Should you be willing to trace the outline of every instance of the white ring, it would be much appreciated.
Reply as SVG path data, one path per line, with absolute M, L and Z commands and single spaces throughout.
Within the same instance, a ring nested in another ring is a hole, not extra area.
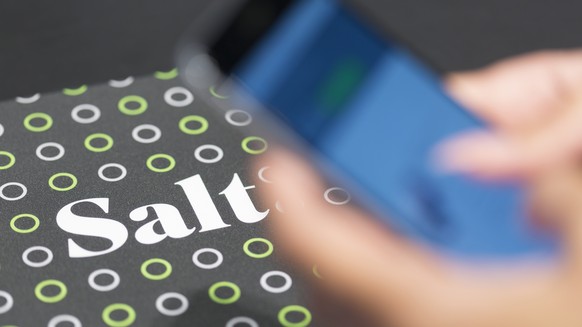
M 237 327 L 237 324 L 245 324 L 249 327 L 259 327 L 259 324 L 254 320 L 248 317 L 239 316 L 231 319 L 228 321 L 225 327 Z
M 176 107 L 183 107 L 187 106 L 193 102 L 194 98 L 192 94 L 186 89 L 182 87 L 177 86 L 169 89 L 165 92 L 164 96 L 164 100 L 170 105 Z M 176 100 L 172 97 L 177 94 L 181 94 L 185 96 L 185 99 L 181 100 Z
M 1 198 L 8 201 L 16 201 L 21 199 L 25 197 L 27 193 L 27 189 L 26 186 L 20 183 L 14 182 L 10 182 L 5 184 L 0 187 L 0 198 Z M 4 194 L 4 189 L 9 186 L 17 186 L 21 188 L 22 192 L 19 196 L 15 197 L 9 197 Z
M 7 292 L 5 291 L 0 290 L 0 297 L 2 297 L 6 299 L 6 303 L 1 306 L 0 307 L 0 314 L 3 314 L 9 311 L 12 307 L 14 303 L 13 297 Z
M 262 167 L 258 172 L 258 176 L 260 180 L 266 183 L 270 184 L 274 183 L 271 181 L 264 177 L 264 172 L 271 167 L 267 166 L 264 166 L 266 167 Z
M 155 305 L 158 311 L 162 314 L 169 316 L 178 316 L 186 312 L 189 306 L 189 302 L 187 298 L 183 295 L 175 292 L 169 292 L 161 295 L 156 299 Z M 181 303 L 180 307 L 173 309 L 169 309 L 164 306 L 164 302 L 168 299 L 178 299 Z
M 45 267 L 51 263 L 53 259 L 53 254 L 52 252 L 49 248 L 41 246 L 32 246 L 23 252 L 22 257 L 23 262 L 30 267 L 37 268 Z M 46 253 L 47 257 L 47 258 L 40 262 L 34 262 L 29 259 L 28 256 L 35 251 L 41 251 Z
M 126 87 L 130 85 L 134 82 L 134 78 L 130 76 L 122 80 L 111 80 L 107 83 L 112 87 L 117 88 L 122 88 Z
M 279 200 L 277 200 L 275 204 L 275 207 L 279 212 L 284 213 L 286 212 L 283 209 Z
M 282 213 L 286 213 L 283 206 L 279 200 L 278 199 L 275 203 L 275 209 Z M 301 209 L 302 208 L 306 205 L 305 204 L 303 201 L 299 201 L 301 202 L 297 202 Z
M 82 327 L 82 324 L 80 320 L 74 316 L 66 314 L 62 314 L 54 317 L 50 320 L 47 327 L 58 327 L 58 323 L 59 324 L 63 322 L 68 322 L 73 324 L 73 327 Z
M 28 97 L 17 97 L 16 100 L 18 103 L 25 104 L 30 104 L 35 102 L 39 100 L 40 96 L 40 94 L 38 93 Z
M 54 161 L 58 160 L 64 156 L 65 152 L 65 150 L 63 146 L 58 143 L 54 142 L 47 142 L 38 146 L 36 150 L 36 154 L 39 159 L 46 161 Z M 53 147 L 58 149 L 59 153 L 53 157 L 49 157 L 42 154 L 42 150 L 43 150 L 48 147 Z
M 114 271 L 110 269 L 98 269 L 91 273 L 88 278 L 88 282 L 91 287 L 92 288 L 97 291 L 104 292 L 111 291 L 115 289 L 120 283 L 120 278 L 119 274 Z M 114 280 L 108 285 L 101 285 L 97 284 L 95 280 L 98 276 L 104 274 L 111 276 Z
M 136 127 L 132 130 L 132 136 L 134 140 L 140 143 L 146 144 L 153 143 L 159 140 L 160 139 L 162 134 L 160 129 L 156 126 L 151 124 L 143 124 Z M 139 133 L 144 130 L 149 130 L 153 132 L 154 132 L 154 136 L 149 138 L 144 138 L 139 135 Z
M 198 250 L 193 254 L 192 259 L 194 264 L 198 267 L 204 269 L 213 269 L 218 267 L 222 264 L 223 260 L 223 256 L 221 252 L 215 249 L 209 248 L 203 248 Z M 215 262 L 210 264 L 206 264 L 201 262 L 200 263 L 199 256 L 204 253 L 213 253 L 217 258 Z
M 271 271 L 266 273 L 262 276 L 260 280 L 260 284 L 265 291 L 272 293 L 282 293 L 290 289 L 292 285 L 292 281 L 291 277 L 287 274 L 281 271 Z M 286 282 L 282 286 L 278 287 L 274 287 L 268 284 L 268 279 L 274 276 L 278 276 L 284 278 Z
M 206 145 L 202 145 L 197 148 L 194 153 L 195 158 L 200 162 L 209 164 L 218 162 L 219 161 L 223 158 L 224 154 L 223 150 L 219 147 L 215 145 L 207 144 Z M 205 158 L 201 156 L 201 152 L 205 150 L 214 150 L 217 154 L 215 158 L 209 159 Z
M 351 195 L 345 190 L 341 188 L 337 187 L 334 187 L 327 189 L 324 194 L 324 197 L 327 202 L 334 205 L 344 205 L 348 203 L 351 199 Z M 334 191 L 341 191 L 345 193 L 346 193 L 347 197 L 346 199 L 342 201 L 338 201 L 332 200 L 329 196 L 329 194 Z
M 83 104 L 76 106 L 71 112 L 71 116 L 74 121 L 81 124 L 89 124 L 95 122 L 100 119 L 101 113 L 101 112 L 99 108 L 94 105 L 90 104 Z M 84 110 L 90 111 L 92 112 L 92 116 L 87 118 L 80 117 L 79 114 L 82 111 L 86 111 Z
M 226 112 L 225 117 L 226 121 L 232 125 L 237 126 L 246 126 L 252 123 L 252 116 L 248 113 L 246 111 L 234 109 Z M 232 116 L 236 114 L 242 114 L 246 115 L 247 118 L 243 121 L 237 121 L 233 120 Z
M 109 182 L 116 182 L 121 180 L 125 178 L 127 174 L 127 170 L 123 165 L 115 163 L 109 163 L 100 167 L 98 171 L 98 176 L 103 180 Z M 117 177 L 111 178 L 105 176 L 104 174 L 104 170 L 108 168 L 117 168 L 121 170 L 121 174 Z
M 2 136 L 3 135 L 5 130 L 3 125 L 1 123 L 0 126 L 0 136 Z

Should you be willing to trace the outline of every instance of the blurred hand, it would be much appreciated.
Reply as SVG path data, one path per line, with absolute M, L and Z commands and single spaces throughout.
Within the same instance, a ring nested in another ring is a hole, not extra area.
M 582 50 L 574 51 L 554 51 L 540 52 L 502 61 L 487 68 L 473 72 L 454 74 L 448 78 L 448 88 L 454 97 L 477 115 L 490 124 L 491 130 L 474 132 L 457 137 L 442 147 L 442 159 L 447 168 L 485 178 L 528 178 L 547 168 L 566 163 L 575 159 L 582 153 L 582 66 Z
M 565 248 L 563 256 L 551 264 L 539 262 L 514 262 L 494 267 L 470 266 L 441 257 L 392 233 L 368 214 L 353 207 L 328 205 L 323 199 L 325 185 L 316 172 L 302 159 L 287 151 L 276 149 L 264 156 L 258 164 L 272 166 L 272 183 L 260 189 L 260 196 L 267 203 L 283 202 L 285 214 L 273 210 L 269 220 L 274 234 L 285 253 L 308 273 L 316 263 L 322 278 L 319 282 L 332 296 L 346 299 L 375 319 L 383 326 L 417 327 L 582 327 L 582 183 L 582 173 L 575 164 L 582 150 L 582 51 L 539 53 L 508 60 L 479 71 L 452 75 L 448 80 L 451 92 L 463 103 L 492 124 L 492 131 L 461 136 L 442 146 L 443 163 L 450 169 L 489 178 L 522 177 L 527 179 L 533 209 L 541 215 L 559 218 L 550 222 L 562 238 Z

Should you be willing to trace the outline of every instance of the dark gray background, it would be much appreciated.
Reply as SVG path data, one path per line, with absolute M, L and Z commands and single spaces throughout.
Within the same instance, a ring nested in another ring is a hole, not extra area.
M 164 91 L 178 81 L 156 81 L 151 78 L 139 79 L 127 90 L 115 90 L 104 85 L 91 87 L 87 93 L 77 98 L 68 98 L 60 93 L 43 96 L 42 101 L 26 108 L 6 101 L 0 118 L 8 128 L 1 146 L 16 154 L 22 165 L 0 177 L 24 181 L 30 188 L 30 198 L 19 207 L 2 208 L 4 218 L 31 208 L 42 209 L 43 226 L 36 237 L 53 236 L 42 240 L 52 247 L 59 256 L 49 270 L 29 272 L 20 261 L 20 253 L 37 240 L 13 234 L 0 238 L 3 248 L 11 250 L 0 253 L 0 261 L 13 263 L 0 279 L 0 288 L 10 290 L 25 307 L 16 307 L 7 319 L 35 325 L 62 311 L 76 314 L 90 325 L 98 325 L 100 310 L 113 300 L 131 302 L 138 311 L 137 325 L 189 326 L 193 323 L 215 327 L 230 315 L 245 314 L 253 316 L 265 326 L 271 325 L 279 307 L 301 297 L 301 286 L 283 297 L 252 297 L 261 272 L 281 266 L 275 259 L 258 263 L 241 254 L 240 246 L 246 239 L 263 234 L 262 225 L 239 225 L 230 229 L 149 248 L 145 251 L 133 241 L 116 255 L 87 261 L 83 266 L 64 257 L 66 235 L 57 229 L 52 218 L 62 205 L 78 198 L 107 195 L 119 199 L 111 213 L 125 218 L 128 212 L 136 206 L 158 201 L 174 203 L 187 211 L 183 197 L 172 188 L 174 182 L 197 173 L 202 173 L 212 194 L 220 193 L 233 173 L 247 173 L 246 158 L 238 146 L 241 132 L 228 129 L 217 120 L 210 122 L 216 127 L 200 138 L 187 139 L 176 131 L 177 119 L 191 111 L 210 115 L 209 110 L 198 105 L 180 111 L 166 106 L 161 99 Z M 0 100 L 86 84 L 99 84 L 113 78 L 144 75 L 174 67 L 174 46 L 181 33 L 197 15 L 207 1 L 185 0 L 109 0 L 93 1 L 27 2 L 13 0 L 0 3 Z M 464 0 L 351 0 L 383 26 L 389 28 L 435 63 L 440 72 L 478 67 L 502 57 L 543 48 L 573 47 L 581 45 L 582 2 L 571 0 L 552 1 L 532 0 L 486 0 L 480 2 Z M 144 159 L 155 150 L 126 142 L 130 128 L 139 123 L 152 121 L 164 128 L 165 135 L 178 142 L 157 145 L 174 154 L 179 161 L 187 163 L 161 179 L 147 172 L 143 166 Z M 84 281 L 88 272 L 102 265 L 117 269 L 129 283 L 110 297 L 91 295 Z M 174 320 L 158 317 L 152 306 L 155 295 L 172 288 L 185 292 L 195 304 L 186 316 Z M 66 277 L 72 292 L 66 300 L 54 306 L 42 306 L 32 297 L 31 288 L 44 276 Z M 209 284 L 219 278 L 239 282 L 246 295 L 237 306 L 222 308 L 209 302 L 205 293 Z M 175 278 L 153 285 L 143 280 L 136 269 L 145 258 L 162 255 L 172 260 L 176 269 Z M 198 272 L 192 277 L 193 266 L 189 262 L 192 249 L 214 245 L 226 254 L 229 260 L 218 272 Z M 72 124 L 62 112 L 84 102 L 96 103 L 104 110 L 104 120 L 91 131 Z M 122 160 L 134 174 L 126 180 L 132 188 L 112 187 L 96 180 L 94 172 L 103 162 Z M 85 153 L 81 142 L 87 134 L 103 129 L 115 135 L 118 149 L 109 158 Z M 48 136 L 68 147 L 68 159 L 56 167 L 35 161 L 33 149 Z M 120 117 L 115 107 L 119 97 L 131 93 L 147 95 L 152 109 L 136 120 Z M 60 119 L 52 130 L 41 138 L 22 131 L 21 120 L 32 111 L 45 111 Z M 193 146 L 208 142 L 222 145 L 229 155 L 220 165 L 209 168 L 192 162 Z M 49 196 L 45 180 L 52 174 L 61 170 L 76 172 L 81 181 L 75 192 Z M 223 202 L 219 208 L 231 222 L 236 220 Z M 8 219 L 3 219 L 2 226 L 7 230 Z M 119 206 L 126 197 L 134 200 Z M 35 315 L 28 314 L 27 307 L 35 310 Z
M 208 2 L 203 0 L 111 0 L 91 1 L 65 0 L 57 2 L 11 0 L 0 3 L 0 99 L 82 84 L 91 84 L 130 75 L 135 76 L 173 67 L 174 44 L 181 33 Z M 365 11 L 372 12 L 375 19 L 410 43 L 433 62 L 441 72 L 478 67 L 502 57 L 543 48 L 573 47 L 582 45 L 582 18 L 582 2 L 574 0 L 486 0 L 478 1 L 456 0 L 352 0 Z

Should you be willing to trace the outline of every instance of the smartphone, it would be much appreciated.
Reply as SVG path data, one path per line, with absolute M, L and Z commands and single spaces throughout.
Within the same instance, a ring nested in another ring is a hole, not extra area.
M 514 184 L 486 184 L 465 176 L 447 174 L 435 167 L 434 148 L 442 141 L 461 132 L 488 127 L 447 96 L 438 77 L 420 57 L 403 45 L 388 31 L 377 29 L 341 2 L 334 0 L 264 0 L 226 1 L 204 14 L 204 26 L 198 25 L 198 38 L 189 39 L 190 51 L 186 51 L 185 68 L 188 82 L 199 92 L 216 91 L 217 83 L 236 84 L 271 113 L 275 115 L 321 159 L 332 165 L 338 179 L 357 185 L 359 198 L 381 212 L 380 216 L 399 232 L 448 254 L 469 258 L 501 258 L 528 255 L 550 255 L 557 251 L 554 238 L 533 229 L 526 216 L 522 188 Z

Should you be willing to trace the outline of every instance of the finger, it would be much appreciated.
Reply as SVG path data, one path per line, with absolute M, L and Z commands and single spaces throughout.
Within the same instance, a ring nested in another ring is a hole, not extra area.
M 324 272 L 323 285 L 336 294 L 352 299 L 355 303 L 388 321 L 396 322 L 398 326 L 431 327 L 507 327 L 526 326 L 530 327 L 561 326 L 579 326 L 571 300 L 566 294 L 567 287 L 557 282 L 562 280 L 552 268 L 542 267 L 523 267 L 517 271 L 504 266 L 499 270 L 471 269 L 450 265 L 444 266 L 447 262 L 430 257 L 426 252 L 386 232 L 360 212 L 353 209 L 339 209 L 322 205 L 320 201 L 323 190 L 321 179 L 304 162 L 287 153 L 277 151 L 264 159 L 263 163 L 275 168 L 275 187 L 261 190 L 261 197 L 271 203 L 281 199 L 305 203 L 304 209 L 289 207 L 285 214 L 273 212 L 270 222 L 278 241 L 306 271 L 316 262 Z
M 510 178 L 526 178 L 543 171 L 576 159 L 582 151 L 582 129 L 579 124 L 582 119 L 582 96 L 578 94 L 575 98 L 571 98 L 550 117 L 547 117 L 545 123 L 533 129 L 522 132 L 512 133 L 507 133 L 503 131 L 483 132 L 474 132 L 456 137 L 440 146 L 437 151 L 441 164 L 448 170 L 472 174 L 478 177 L 489 179 Z
M 439 263 L 401 239 L 387 232 L 385 228 L 372 220 L 356 209 L 344 207 L 340 208 L 325 204 L 322 198 L 324 190 L 323 183 L 317 175 L 305 162 L 286 152 L 274 151 L 260 163 L 272 167 L 272 178 L 275 182 L 271 188 L 260 190 L 260 197 L 268 203 L 283 201 L 287 203 L 305 203 L 303 208 L 285 206 L 285 214 L 272 211 L 269 221 L 271 229 L 279 243 L 291 258 L 307 272 L 315 263 L 324 277 L 321 283 L 330 291 L 349 298 L 360 304 L 364 310 L 373 310 L 376 314 L 388 311 L 400 314 L 406 311 L 414 311 L 417 298 L 430 286 L 439 284 L 432 281 L 438 279 Z
M 582 85 L 582 50 L 562 51 L 543 51 L 504 60 L 479 70 L 451 74 L 446 80 L 449 91 L 460 103 L 483 119 L 498 127 L 511 128 L 536 124 L 555 108 L 559 105 L 564 94 Z
M 546 220 L 548 225 L 552 226 L 561 235 L 561 239 L 566 255 L 567 261 L 572 271 L 575 271 L 578 276 L 582 271 L 582 171 L 577 163 L 565 166 L 561 166 L 535 178 L 528 187 L 529 191 L 529 202 L 536 217 Z

